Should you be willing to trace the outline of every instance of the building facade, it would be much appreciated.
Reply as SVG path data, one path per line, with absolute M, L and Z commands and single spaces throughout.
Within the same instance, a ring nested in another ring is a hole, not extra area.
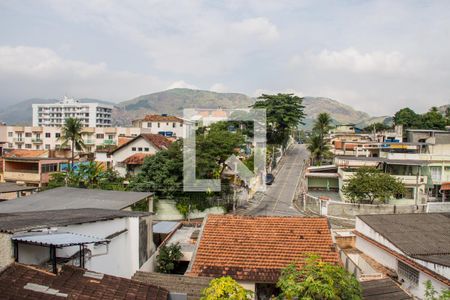
M 62 148 L 61 127 L 43 126 L 16 126 L 0 125 L 0 143 L 3 149 L 16 149 L 39 150 L 53 150 Z M 93 152 L 99 148 L 118 146 L 120 137 L 137 137 L 141 132 L 142 128 L 130 127 L 87 127 L 83 129 L 82 137 L 86 146 L 85 152 Z
M 171 116 L 164 114 L 160 115 L 147 115 L 142 119 L 137 119 L 132 122 L 132 126 L 142 128 L 142 133 L 147 133 L 158 134 L 170 137 L 184 138 L 186 135 L 185 133 L 184 120 L 175 116 Z
M 39 126 L 60 127 L 64 125 L 65 119 L 70 118 L 76 118 L 81 120 L 82 124 L 86 127 L 112 127 L 112 110 L 114 106 L 96 103 L 82 103 L 72 98 L 64 97 L 62 100 L 56 103 L 46 104 L 32 104 L 32 123 L 34 127 Z

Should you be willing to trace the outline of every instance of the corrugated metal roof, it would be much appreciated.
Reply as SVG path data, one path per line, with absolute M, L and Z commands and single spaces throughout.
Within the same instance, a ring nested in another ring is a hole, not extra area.
M 357 217 L 401 250 L 407 255 L 426 261 L 450 267 L 450 213 L 415 213 L 413 214 L 396 214 L 374 215 L 361 215 Z
M 152 195 L 153 193 L 116 191 L 95 189 L 72 188 L 68 187 L 62 187 L 41 192 L 25 197 L 18 198 L 13 201 L 0 202 L 0 212 L 5 213 L 14 212 L 39 211 L 65 209 L 94 208 L 109 209 L 123 209 Z
M 361 282 L 361 284 L 363 295 L 363 299 L 368 300 L 377 300 L 381 299 L 386 300 L 399 300 L 414 299 L 412 297 L 390 278 L 383 279 L 375 280 Z
M 177 227 L 179 223 L 177 222 L 165 221 L 161 221 L 163 222 L 159 222 L 153 225 L 153 233 L 162 234 L 167 234 L 173 231 Z
M 13 236 L 12 240 L 24 243 L 40 245 L 45 246 L 51 246 L 64 247 L 68 246 L 88 244 L 95 243 L 106 243 L 110 240 L 97 237 L 78 234 L 77 233 L 63 232 L 55 232 L 53 233 L 44 233 L 34 234 L 19 236 Z

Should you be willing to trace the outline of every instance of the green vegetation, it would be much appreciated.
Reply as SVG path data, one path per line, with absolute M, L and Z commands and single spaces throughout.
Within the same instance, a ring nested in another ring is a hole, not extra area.
M 450 289 L 444 290 L 439 293 L 439 292 L 435 290 L 430 280 L 427 280 L 425 283 L 426 290 L 425 291 L 425 300 L 450 300 Z
M 196 209 L 202 211 L 211 206 L 215 198 L 220 198 L 228 201 L 232 192 L 228 181 L 222 178 L 221 176 L 225 168 L 225 160 L 233 154 L 237 154 L 244 142 L 244 138 L 240 131 L 232 132 L 228 131 L 228 125 L 225 121 L 212 124 L 209 128 L 201 128 L 197 130 L 196 145 L 197 149 L 196 154 L 196 166 L 197 178 L 208 179 L 222 179 L 222 191 L 217 193 L 195 192 L 183 192 L 183 164 L 182 141 L 173 142 L 168 150 L 161 151 L 156 154 L 145 159 L 140 173 L 130 179 L 129 189 L 136 191 L 145 191 L 154 192 L 158 198 L 171 199 L 175 199 L 178 210 L 186 219 L 190 212 Z M 229 203 L 221 203 L 228 207 Z
M 392 127 L 380 122 L 379 122 L 366 126 L 367 127 L 363 128 L 363 131 L 367 133 L 371 133 L 375 131 L 376 133 L 384 131 L 392 128 Z
M 256 103 L 251 107 L 259 109 L 266 109 L 267 127 L 267 143 L 270 144 L 280 145 L 285 147 L 288 140 L 289 136 L 300 124 L 304 124 L 303 119 L 305 118 L 304 107 L 302 104 L 303 99 L 292 94 L 282 94 L 281 93 L 274 95 L 268 95 L 264 94 L 257 99 Z
M 369 167 L 362 167 L 357 170 L 354 175 L 353 174 L 342 189 L 343 194 L 350 199 L 352 203 L 368 201 L 371 205 L 375 200 L 382 203 L 385 203 L 394 196 L 404 194 L 405 190 L 404 184 L 398 179 L 377 169 Z
M 322 261 L 318 255 L 311 255 L 305 259 L 305 265 L 300 269 L 293 263 L 284 269 L 278 281 L 277 286 L 283 291 L 278 299 L 318 299 L 337 300 L 341 299 L 356 300 L 362 299 L 361 288 L 359 283 L 355 277 L 340 266 L 333 265 Z
M 225 276 L 227 277 L 222 277 L 211 280 L 209 286 L 202 291 L 202 296 L 201 300 L 248 300 L 253 298 L 253 292 L 245 289 L 229 276 Z
M 80 119 L 74 118 L 67 118 L 64 124 L 61 129 L 61 134 L 62 146 L 67 146 L 70 142 L 71 150 L 71 168 L 73 168 L 74 161 L 75 155 L 75 149 L 84 150 L 86 146 L 85 145 L 82 136 L 82 130 L 83 126 Z
M 84 164 L 80 164 L 79 170 L 70 170 L 67 172 L 61 172 L 52 174 L 46 189 L 50 189 L 64 186 L 82 188 L 113 190 L 125 190 L 123 183 L 124 179 L 120 177 L 116 171 L 109 169 L 104 170 L 101 164 L 94 162 L 89 162 Z
M 325 137 L 331 127 L 332 119 L 328 113 L 320 113 L 314 123 L 312 134 L 309 139 L 308 144 L 308 149 L 311 153 L 312 165 L 321 165 L 324 158 L 328 158 L 331 157 L 330 146 L 328 142 Z
M 157 257 L 157 271 L 161 273 L 165 273 L 169 274 L 173 272 L 176 266 L 176 264 L 183 255 L 181 251 L 181 247 L 178 242 L 174 244 L 167 245 L 163 245 L 160 249 L 159 255 Z
M 419 114 L 415 113 L 412 109 L 408 108 L 404 108 L 398 111 L 394 116 L 394 121 L 396 125 L 403 125 L 405 129 L 430 129 L 443 130 L 450 121 L 449 117 L 445 114 L 441 113 L 436 107 L 432 107 L 428 112 L 423 114 Z

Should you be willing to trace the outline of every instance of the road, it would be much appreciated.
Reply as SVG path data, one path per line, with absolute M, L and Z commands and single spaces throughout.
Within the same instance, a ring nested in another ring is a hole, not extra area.
M 256 207 L 252 207 L 240 214 L 253 215 L 291 216 L 298 215 L 302 215 L 299 211 L 292 207 L 292 202 L 294 198 L 297 186 L 302 183 L 301 181 L 304 175 L 305 169 L 305 161 L 307 161 L 309 157 L 308 151 L 306 150 L 305 145 L 294 144 L 287 152 L 280 170 L 278 172 L 272 185 L 268 187 L 260 203 Z

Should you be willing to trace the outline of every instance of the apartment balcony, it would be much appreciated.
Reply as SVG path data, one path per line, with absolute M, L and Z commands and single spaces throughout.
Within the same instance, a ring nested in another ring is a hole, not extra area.
M 43 132 L 43 128 L 38 126 L 39 127 L 32 127 L 32 132 Z
M 16 143 L 24 143 L 25 139 L 23 138 L 15 138 L 12 140 Z
M 106 145 L 116 145 L 116 141 L 112 139 L 107 139 L 103 141 L 103 144 Z
M 89 145 L 93 145 L 96 143 L 94 142 L 96 141 L 92 140 L 87 139 L 89 140 L 84 140 L 84 144 Z
M 404 184 L 408 186 L 415 185 L 419 185 L 426 184 L 428 179 L 427 176 L 423 176 L 405 175 L 392 175 L 395 177 L 399 179 Z
M 42 144 L 43 142 L 43 140 L 39 138 L 34 138 L 36 139 L 32 139 L 32 143 L 37 144 Z
M 16 132 L 24 132 L 24 126 L 15 126 L 13 130 Z
M 104 131 L 106 135 L 107 134 L 115 134 L 117 131 L 118 130 L 114 127 L 105 127 Z M 101 125 L 105 125 L 107 124 L 103 124 Z M 108 124 L 106 125 L 110 125 L 112 124 Z

